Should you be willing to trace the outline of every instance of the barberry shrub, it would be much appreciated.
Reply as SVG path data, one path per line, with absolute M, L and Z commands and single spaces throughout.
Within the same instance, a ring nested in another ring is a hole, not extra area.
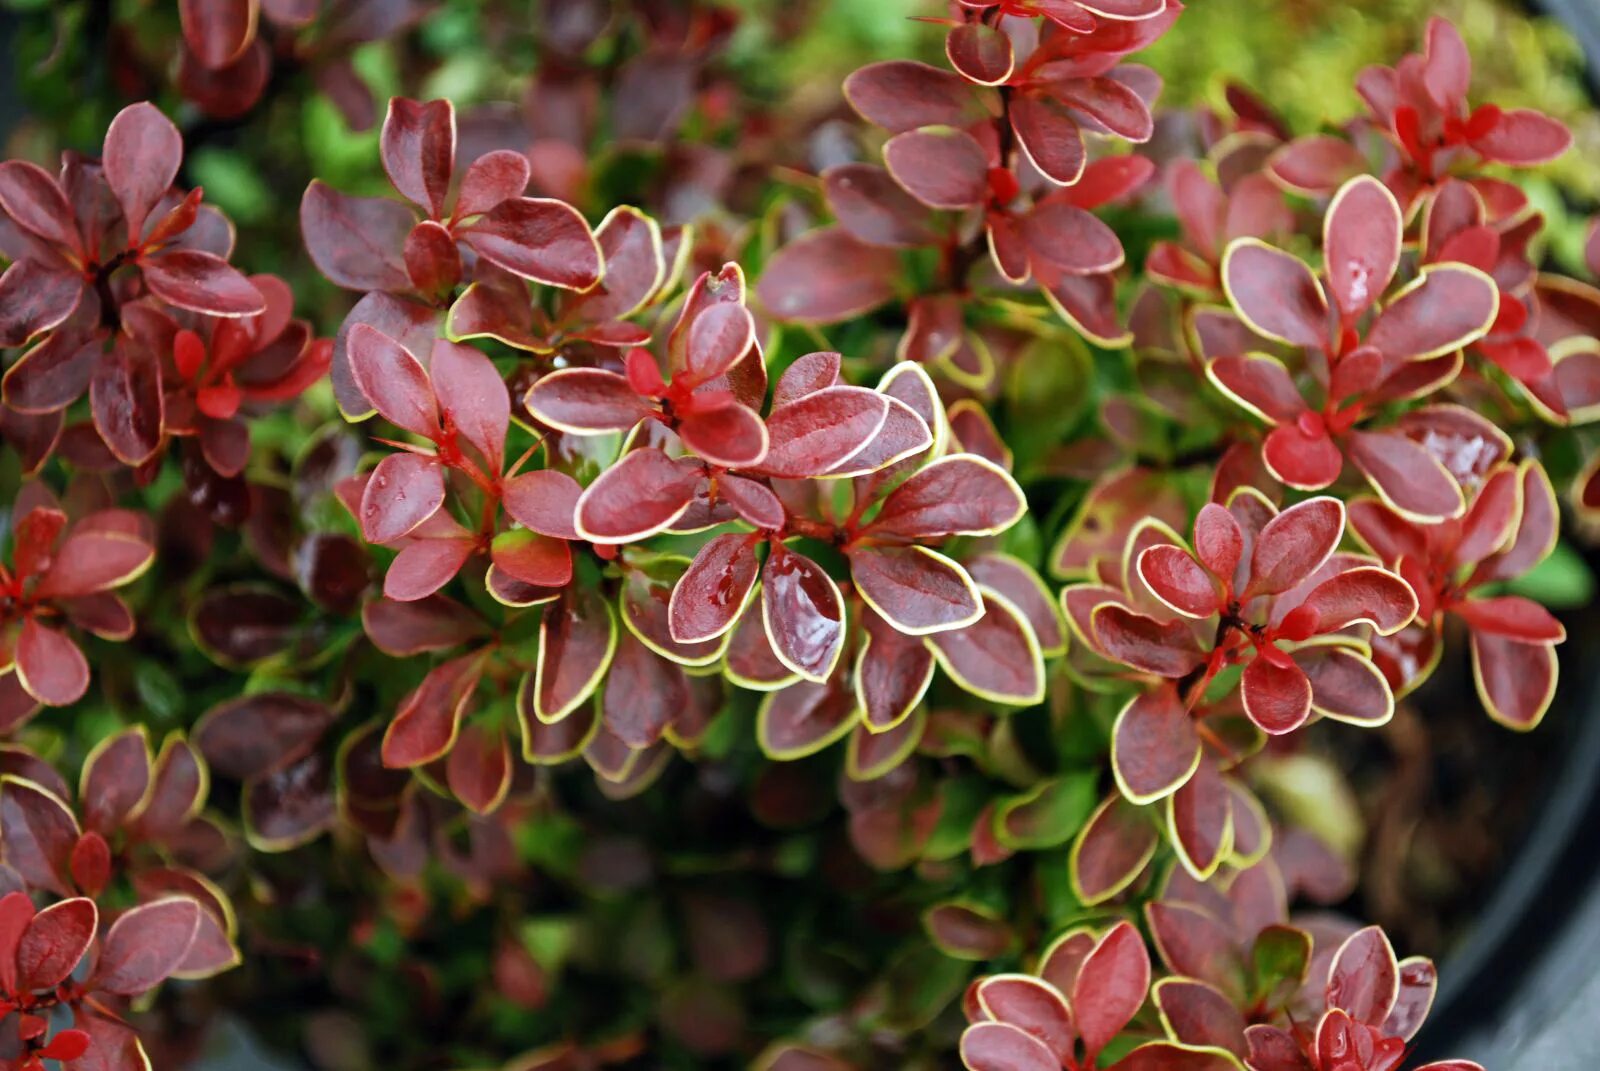
M 852 73 L 841 92 L 860 120 L 814 178 L 777 143 L 758 143 L 755 205 L 705 176 L 731 162 L 687 129 L 737 117 L 751 137 L 782 125 L 711 72 L 733 16 L 713 5 L 575 4 L 547 19 L 527 125 L 398 95 L 379 121 L 350 47 L 407 32 L 411 3 L 185 0 L 175 22 L 178 90 L 213 123 L 239 120 L 307 72 L 356 127 L 377 126 L 374 190 L 312 180 L 299 203 L 303 251 L 343 304 L 308 279 L 245 273 L 230 221 L 180 180 L 185 137 L 154 103 L 130 104 L 109 125 L 100 157 L 0 164 L 0 431 L 13 477 L 0 613 L 0 1058 L 23 1070 L 141 1071 L 211 1006 L 185 985 L 241 966 L 269 1009 L 293 969 L 327 964 L 327 989 L 356 1008 L 374 987 L 443 1028 L 400 1030 L 406 1067 L 455 1062 L 532 1071 L 739 1058 L 769 1071 L 964 1065 L 974 1071 L 1395 1071 L 1438 987 L 1431 960 L 1398 957 L 1384 931 L 1331 912 L 1358 881 L 1345 850 L 1262 798 L 1262 764 L 1385 725 L 1460 645 L 1489 717 L 1530 731 L 1553 704 L 1564 625 L 1530 593 L 1545 560 L 1600 511 L 1600 458 L 1581 426 L 1600 416 L 1600 289 L 1546 270 L 1542 214 L 1515 174 L 1561 156 L 1572 139 L 1555 119 L 1474 99 L 1468 50 L 1448 21 L 1429 22 L 1423 51 L 1360 75 L 1361 116 L 1303 136 L 1239 86 L 1222 112 L 1163 109 L 1160 74 L 1130 58 L 1183 24 L 1180 0 L 959 0 L 936 13 L 944 62 L 885 58 Z M 610 137 L 657 144 L 668 178 L 630 204 L 604 203 L 618 176 L 574 147 Z M 331 1067 L 350 1023 L 319 1008 L 306 1035 Z M 616 975 L 662 991 L 648 1002 L 616 999 Z M 806 885 L 796 904 L 773 900 L 773 878 Z M 1600 275 L 1599 228 L 1587 236 L 1588 271 Z

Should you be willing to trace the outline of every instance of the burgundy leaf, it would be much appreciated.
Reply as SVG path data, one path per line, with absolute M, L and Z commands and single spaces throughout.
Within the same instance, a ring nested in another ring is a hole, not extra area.
M 976 622 L 961 628 L 936 633 L 926 638 L 942 668 L 960 687 L 972 694 L 997 703 L 1025 706 L 1044 700 L 1046 683 L 1042 654 L 1037 641 L 1020 612 L 1003 598 L 988 590 L 981 593 L 983 613 Z
M 70 317 L 77 308 L 84 292 L 84 283 L 80 276 L 70 270 L 24 258 L 11 264 L 0 277 L 0 347 L 20 347 L 36 336 L 57 326 Z M 9 368 L 5 382 L 9 397 L 13 377 Z M 71 352 L 97 352 L 86 347 Z
M 41 703 L 51 706 L 64 706 L 76 702 L 86 693 L 90 676 L 88 663 L 77 644 L 61 632 L 41 625 L 36 617 L 30 615 L 24 620 L 14 653 L 17 676 L 24 689 Z
M 932 462 L 913 475 L 886 498 L 876 519 L 865 529 L 869 533 L 915 539 L 960 535 L 989 535 L 1004 531 L 1021 518 L 1026 510 L 1025 498 L 1012 476 L 998 466 L 975 455 L 957 454 Z
M 1071 995 L 1076 1027 L 1091 1061 L 1123 1028 L 1143 1004 L 1150 985 L 1151 966 L 1143 938 L 1130 923 L 1120 922 L 1101 938 L 1080 969 Z
M 863 118 L 894 133 L 935 125 L 963 126 L 980 113 L 971 87 L 956 74 L 914 61 L 890 61 L 868 65 L 853 72 L 844 82 L 844 93 L 848 101 Z
M 304 243 L 319 271 L 338 286 L 360 291 L 404 291 L 411 282 L 400 255 L 416 222 L 414 213 L 403 204 L 384 198 L 363 198 L 347 196 L 315 179 L 307 188 L 300 205 L 300 222 Z
M 230 317 L 255 315 L 265 311 L 266 305 L 260 293 L 244 275 L 214 254 L 197 250 L 173 249 L 141 260 L 143 276 L 151 292 L 173 306 L 214 316 Z
M 1307 266 L 1294 257 L 1254 239 L 1242 238 L 1231 243 L 1223 258 L 1222 269 L 1224 285 L 1234 310 L 1257 333 L 1288 345 L 1322 347 L 1328 342 L 1328 306 L 1320 284 Z
M 569 715 L 594 692 L 611 661 L 618 643 L 617 625 L 611 605 L 597 592 L 574 584 L 565 590 L 560 600 L 546 607 L 541 625 L 539 659 L 535 673 L 523 685 L 534 689 L 534 711 L 538 720 L 548 723 L 556 722 Z
M 853 237 L 869 245 L 900 248 L 926 245 L 937 239 L 932 213 L 896 183 L 885 169 L 867 164 L 839 164 L 822 174 L 824 192 L 834 216 Z
M 196 900 L 186 897 L 170 897 L 135 907 L 120 915 L 107 932 L 102 943 L 93 983 L 96 989 L 117 995 L 134 996 L 153 988 L 180 968 L 200 928 L 204 912 Z
M 1344 531 L 1345 511 L 1342 501 L 1322 495 L 1295 505 L 1272 518 L 1256 536 L 1251 555 L 1250 579 L 1241 597 L 1284 592 L 1296 586 L 1319 569 L 1337 547 Z
M 582 435 L 629 429 L 654 410 L 652 404 L 638 394 L 627 378 L 617 373 L 598 369 L 576 368 L 559 370 L 540 378 L 526 396 L 525 403 L 531 413 L 541 421 L 556 429 Z
M 1178 789 L 1192 776 L 1202 758 L 1201 743 L 1190 716 L 1172 687 L 1161 687 L 1135 697 L 1119 714 L 1112 731 L 1112 761 L 1117 783 L 1124 796 L 1136 804 L 1146 804 L 1165 797 Z
M 418 766 L 434 760 L 448 752 L 456 738 L 461 717 L 483 673 L 484 656 L 473 652 L 444 663 L 430 671 L 419 686 L 405 697 L 383 737 L 382 758 L 384 765 L 395 768 Z
M 1096 644 L 1108 656 L 1127 665 L 1164 677 L 1182 678 L 1203 661 L 1203 653 L 1187 622 L 1180 620 L 1162 623 L 1113 603 L 1095 608 L 1091 619 Z
M 102 158 L 105 178 L 123 211 L 131 242 L 143 236 L 146 217 L 172 185 L 183 157 L 182 139 L 175 125 L 152 104 L 142 102 L 127 106 L 114 117 L 106 132 Z
M 585 291 L 596 285 L 604 272 L 599 245 L 582 216 L 570 206 L 557 200 L 520 197 L 506 200 L 458 233 L 464 242 L 490 262 L 514 274 L 533 281 L 570 290 Z
M 774 654 L 791 669 L 812 681 L 823 682 L 829 678 L 842 650 L 844 637 L 844 606 L 838 589 L 830 577 L 812 560 L 788 550 L 781 542 L 773 542 L 761 575 L 763 621 Z
M 55 903 L 33 916 L 22 933 L 16 951 L 18 986 L 22 992 L 52 989 L 67 979 L 88 950 L 97 929 L 98 913 L 94 902 L 80 896 Z
M 850 319 L 882 305 L 893 297 L 901 263 L 894 250 L 865 244 L 841 228 L 831 227 L 814 231 L 784 246 L 768 260 L 757 288 L 757 296 L 774 317 L 789 322 L 828 324 Z
M 396 190 L 437 219 L 441 217 L 454 165 L 456 133 L 454 108 L 448 100 L 422 102 L 396 97 L 391 99 L 381 133 L 380 154 L 384 168 Z
M 766 423 L 771 445 L 761 467 L 763 474 L 786 479 L 811 478 L 828 472 L 843 464 L 868 445 L 887 420 L 890 402 L 882 395 L 861 387 L 835 386 L 819 390 L 773 410 Z
M 975 138 L 964 131 L 945 127 L 928 127 L 897 134 L 884 146 L 884 157 L 888 170 L 897 183 L 921 203 L 935 209 L 963 209 L 983 203 L 987 196 L 988 156 Z
M 978 591 L 963 568 L 945 556 L 923 546 L 863 546 L 848 551 L 852 580 L 858 593 L 881 616 L 907 635 L 924 635 L 963 627 L 976 621 L 984 612 Z
M 388 543 L 411 533 L 436 513 L 444 502 L 445 488 L 440 464 L 436 458 L 410 453 L 397 453 L 385 457 L 373 471 L 361 499 L 360 518 L 363 536 L 371 543 Z
M 254 37 L 256 28 L 257 4 L 251 0 L 180 0 L 179 13 L 185 41 L 202 65 L 208 68 L 219 68 L 226 65 L 245 49 Z
M 746 604 L 757 575 L 755 541 L 749 536 L 741 534 L 718 535 L 704 545 L 673 589 L 668 607 L 671 637 L 679 643 L 697 643 L 711 640 L 730 630 Z
M 503 489 L 503 503 L 507 511 L 518 523 L 535 532 L 562 539 L 574 540 L 579 538 L 575 525 L 576 511 L 583 490 L 571 476 L 556 470 L 547 469 L 524 473 L 505 483 Z
M 497 475 L 504 466 L 504 440 L 509 427 L 510 403 L 505 384 L 492 362 L 481 352 L 466 346 L 441 340 L 434 344 L 430 365 L 432 385 L 445 418 L 485 457 L 491 475 Z
M 584 491 L 577 504 L 576 529 L 584 539 L 598 543 L 623 543 L 637 541 L 671 526 L 690 506 L 701 475 L 699 463 L 688 459 L 674 460 L 655 448 L 631 452 L 606 470 Z
M 1392 193 L 1374 177 L 1364 175 L 1344 185 L 1329 206 L 1324 222 L 1325 272 L 1338 308 L 1345 320 L 1353 322 L 1372 306 L 1388 287 L 1398 266 L 1403 228 L 1402 212 Z

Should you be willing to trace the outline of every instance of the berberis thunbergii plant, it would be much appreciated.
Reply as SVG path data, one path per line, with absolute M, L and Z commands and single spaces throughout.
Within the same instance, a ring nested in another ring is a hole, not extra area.
M 1543 211 L 1518 177 L 1569 150 L 1568 129 L 1539 112 L 1479 100 L 1462 37 L 1436 17 L 1416 53 L 1360 74 L 1362 115 L 1299 132 L 1239 85 L 1216 108 L 1161 110 L 1161 74 L 1129 58 L 1184 25 L 1179 0 L 964 0 L 926 10 L 947 62 L 881 57 L 844 80 L 841 105 L 811 126 L 752 91 L 723 57 L 741 22 L 734 7 L 639 0 L 484 8 L 525 49 L 474 44 L 530 77 L 523 109 L 370 95 L 393 80 L 357 42 L 406 58 L 423 7 L 379 0 L 185 0 L 125 18 L 108 40 L 118 92 L 182 95 L 118 111 L 98 154 L 0 163 L 0 415 L 9 535 L 0 581 L 0 1062 L 18 1070 L 125 1071 L 182 1066 L 225 1019 L 321 1069 L 968 1068 L 974 1071 L 1394 1071 L 1433 1003 L 1435 967 L 1354 918 L 1352 850 L 1265 789 L 1294 757 L 1363 754 L 1346 740 L 1386 725 L 1429 676 L 1471 673 L 1484 711 L 1508 730 L 1533 730 L 1553 704 L 1564 625 L 1529 594 L 1566 530 L 1580 537 L 1600 503 L 1600 289 L 1548 271 Z M 377 132 L 372 160 L 311 181 L 298 205 L 303 250 L 244 242 L 185 170 L 185 152 L 300 113 Z M 779 40 L 807 15 L 758 10 Z

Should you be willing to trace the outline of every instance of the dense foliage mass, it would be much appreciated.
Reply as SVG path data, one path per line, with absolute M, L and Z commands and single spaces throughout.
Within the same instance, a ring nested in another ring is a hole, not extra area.
M 304 251 L 341 300 L 293 269 L 293 252 L 236 247 L 234 225 L 183 177 L 186 134 L 154 103 L 128 104 L 108 125 L 99 155 L 0 163 L 0 429 L 11 502 L 0 631 L 0 1054 L 13 1068 L 130 1071 L 192 1057 L 198 1023 L 261 1016 L 320 1067 L 707 1067 L 752 1060 L 766 1071 L 965 1067 L 978 1071 L 1388 1071 L 1401 1067 L 1437 988 L 1433 964 L 1335 911 L 1357 880 L 1344 849 L 1261 796 L 1264 764 L 1298 755 L 1319 722 L 1381 727 L 1459 643 L 1490 718 L 1532 730 L 1552 705 L 1564 627 L 1526 586 L 1573 524 L 1600 511 L 1600 452 L 1581 427 L 1600 416 L 1600 289 L 1544 270 L 1543 217 L 1516 179 L 1570 147 L 1556 119 L 1477 98 L 1467 48 L 1449 21 L 1430 21 L 1421 51 L 1361 73 L 1362 115 L 1303 131 L 1237 84 L 1217 109 L 1158 111 L 1161 75 L 1129 58 L 1185 25 L 1179 0 L 958 0 L 936 15 L 947 63 L 882 58 L 854 72 L 807 158 L 717 64 L 739 20 L 720 5 L 572 2 L 544 13 L 527 108 L 458 110 L 448 99 L 373 101 L 355 46 L 405 35 L 423 11 L 383 0 L 184 0 L 164 23 L 113 30 L 120 87 L 180 96 L 202 135 L 313 84 L 355 130 L 372 125 L 387 186 L 312 180 L 298 204 Z

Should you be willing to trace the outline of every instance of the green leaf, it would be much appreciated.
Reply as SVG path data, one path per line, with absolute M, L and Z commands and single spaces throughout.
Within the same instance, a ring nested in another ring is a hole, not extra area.
M 1594 600 L 1596 584 L 1593 572 L 1578 552 L 1564 540 L 1558 543 L 1550 555 L 1526 574 L 1505 584 L 1504 591 L 1527 597 L 1553 610 L 1576 609 L 1589 605 Z
M 1282 925 L 1271 925 L 1261 931 L 1251 948 L 1252 992 L 1256 1000 L 1268 1008 L 1280 1007 L 1293 997 L 1305 980 L 1312 949 L 1312 938 L 1305 931 Z
M 996 813 L 997 838 L 1003 845 L 1014 850 L 1037 850 L 1061 846 L 1074 837 L 1092 812 L 1098 801 L 1095 773 L 1082 771 L 1044 782 L 1028 792 L 1014 797 L 999 806 Z

